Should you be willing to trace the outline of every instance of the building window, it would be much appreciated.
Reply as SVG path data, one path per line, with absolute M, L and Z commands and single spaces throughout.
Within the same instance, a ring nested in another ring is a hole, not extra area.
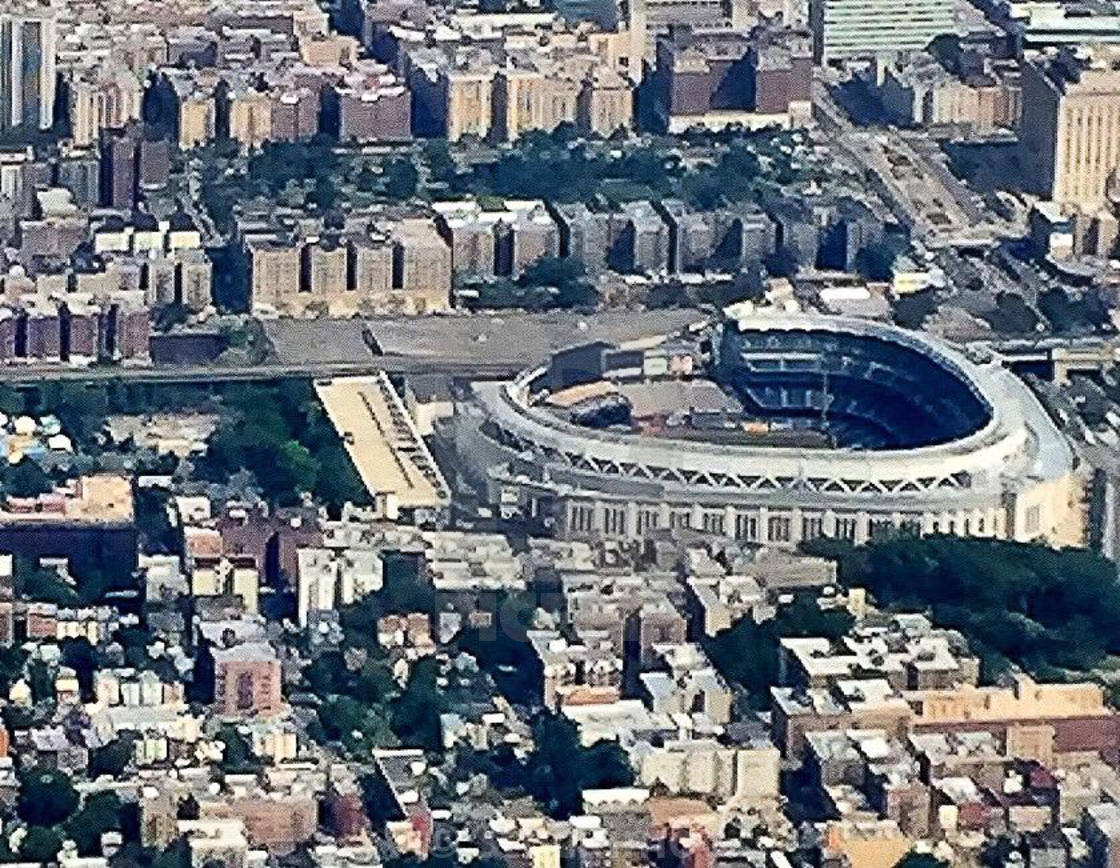
M 642 534 L 659 527 L 659 514 L 656 509 L 646 508 L 642 508 L 639 513 L 638 518 L 638 533 Z
M 835 525 L 836 528 L 835 533 L 835 538 L 854 541 L 856 536 L 857 524 L 857 519 L 853 517 L 837 517 Z
M 626 511 L 624 507 L 608 507 L 605 511 L 605 534 L 612 536 L 624 536 L 626 531 Z
M 735 538 L 750 541 L 757 541 L 758 537 L 758 521 L 757 516 L 744 513 L 738 513 L 735 519 Z
M 869 533 L 872 539 L 891 536 L 894 532 L 894 526 L 892 521 L 888 518 L 876 518 L 869 521 Z
M 771 542 L 789 542 L 791 537 L 791 521 L 789 517 L 781 516 L 773 516 L 768 519 L 768 540 Z
M 823 536 L 823 518 L 820 516 L 804 516 L 802 519 L 802 530 L 801 535 L 803 540 L 811 540 Z
M 242 672 L 237 675 L 236 680 L 236 706 L 238 710 L 248 710 L 254 708 L 254 680 L 252 674 L 248 672 Z
M 702 517 L 703 525 L 703 529 L 707 532 L 719 534 L 724 533 L 724 517 L 722 513 L 716 512 L 705 512 Z
M 913 516 L 902 518 L 898 530 L 900 535 L 910 537 L 917 537 L 921 536 L 921 522 L 920 518 Z

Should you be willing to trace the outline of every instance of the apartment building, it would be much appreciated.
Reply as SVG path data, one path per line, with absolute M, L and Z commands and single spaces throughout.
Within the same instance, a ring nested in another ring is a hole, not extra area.
M 386 312 L 421 313 L 445 310 L 449 306 L 452 270 L 450 249 L 429 218 L 405 218 L 370 227 L 367 231 L 295 239 L 275 234 L 248 237 L 244 242 L 249 265 L 250 298 L 253 309 L 302 316 L 327 314 L 348 316 L 358 312 Z
M 1028 57 L 1023 63 L 1021 144 L 1024 175 L 1032 185 L 1033 191 L 1065 206 L 1084 211 L 1097 210 L 1105 204 L 1108 181 L 1120 168 L 1120 49 L 1115 46 L 1097 46 L 1087 49 L 1050 51 Z

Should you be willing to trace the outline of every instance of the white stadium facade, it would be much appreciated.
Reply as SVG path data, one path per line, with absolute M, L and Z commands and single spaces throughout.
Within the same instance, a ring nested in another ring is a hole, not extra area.
M 738 318 L 626 345 L 592 344 L 565 350 L 507 382 L 476 382 L 450 422 L 461 467 L 484 491 L 495 512 L 560 538 L 638 540 L 681 527 L 765 545 L 788 546 L 822 535 L 862 542 L 883 533 L 936 534 L 1077 543 L 1082 537 L 1082 487 L 1070 446 L 1027 385 L 998 361 L 955 348 L 931 337 L 875 322 L 807 314 L 751 311 Z

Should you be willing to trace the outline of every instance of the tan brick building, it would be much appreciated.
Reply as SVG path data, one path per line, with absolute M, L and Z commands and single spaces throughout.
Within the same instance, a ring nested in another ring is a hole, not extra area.
M 1098 46 L 1083 53 L 1064 52 L 1040 54 L 1027 59 L 1023 65 L 1021 143 L 1025 175 L 1034 185 L 1034 191 L 1058 203 L 1086 211 L 1096 210 L 1105 204 L 1107 182 L 1120 168 L 1120 47 Z

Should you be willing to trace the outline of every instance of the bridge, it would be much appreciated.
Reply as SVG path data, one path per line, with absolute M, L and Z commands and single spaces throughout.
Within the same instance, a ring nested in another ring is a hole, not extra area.
M 524 364 L 516 361 L 503 362 L 404 356 L 376 356 L 365 362 L 298 364 L 267 363 L 256 365 L 172 365 L 129 366 L 97 365 L 86 367 L 69 367 L 59 364 L 43 364 L 0 366 L 0 385 L 23 386 L 39 384 L 45 381 L 89 382 L 165 383 L 169 384 L 219 382 L 260 381 L 290 378 L 309 379 L 367 376 L 381 372 L 393 374 L 436 374 L 459 375 L 482 379 L 510 377 L 519 371 Z

